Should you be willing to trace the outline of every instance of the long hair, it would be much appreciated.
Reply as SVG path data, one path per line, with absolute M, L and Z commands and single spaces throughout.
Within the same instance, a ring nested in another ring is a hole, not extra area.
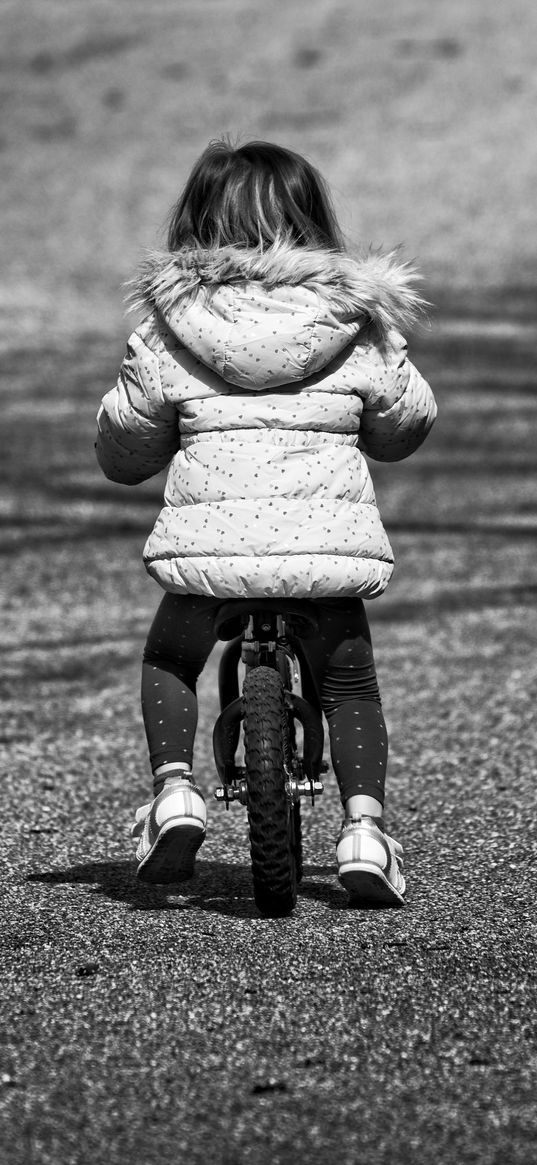
M 215 248 L 229 246 L 263 249 L 279 242 L 286 242 L 299 247 L 344 251 L 345 247 L 326 184 L 318 171 L 301 155 L 278 145 L 262 141 L 253 141 L 236 148 L 225 141 L 214 141 L 209 144 L 195 164 L 177 203 L 172 209 L 169 220 L 168 247 L 172 252 L 185 248 Z

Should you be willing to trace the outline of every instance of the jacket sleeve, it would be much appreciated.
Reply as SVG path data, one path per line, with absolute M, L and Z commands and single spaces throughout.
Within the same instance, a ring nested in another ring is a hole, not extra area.
M 406 342 L 398 332 L 392 332 L 385 350 L 374 349 L 370 351 L 368 362 L 369 392 L 363 394 L 364 402 L 360 432 L 360 446 L 367 455 L 378 461 L 395 461 L 404 459 L 415 451 L 423 442 L 434 422 L 437 412 L 434 396 L 428 384 L 408 359 Z
M 135 332 L 128 341 L 127 350 L 116 385 L 102 400 L 97 419 L 96 456 L 107 479 L 126 485 L 137 484 L 155 475 L 167 465 L 179 448 L 180 441 L 177 407 L 165 400 L 160 379 L 158 354 L 145 342 L 139 332 Z

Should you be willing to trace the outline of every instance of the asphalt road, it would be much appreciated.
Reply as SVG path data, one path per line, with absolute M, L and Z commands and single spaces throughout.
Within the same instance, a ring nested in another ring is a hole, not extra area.
M 138 885 L 127 827 L 148 786 L 137 700 L 139 652 L 156 593 L 135 564 L 157 495 L 121 495 L 121 521 L 111 488 L 98 479 L 87 449 L 93 403 L 80 405 L 92 369 L 82 370 L 78 415 L 64 414 L 61 441 L 46 429 L 72 363 L 52 356 L 46 408 L 24 438 L 52 468 L 40 491 L 25 493 L 5 538 L 15 582 L 6 604 L 2 801 L 1 1158 L 5 1165 L 124 1165 L 129 1161 L 225 1165 L 323 1163 L 531 1165 L 537 1157 L 535 876 L 537 747 L 534 719 L 537 673 L 534 554 L 536 473 L 532 441 L 534 349 L 524 348 L 506 389 L 498 347 L 451 353 L 447 373 L 440 339 L 424 348 L 423 359 L 440 398 L 442 427 L 413 464 L 375 478 L 398 554 L 399 572 L 387 597 L 370 610 L 391 743 L 388 825 L 405 846 L 409 893 L 404 910 L 350 910 L 335 877 L 334 844 L 341 816 L 332 776 L 317 807 L 304 809 L 306 866 L 298 907 L 290 920 L 262 920 L 252 900 L 244 809 L 210 804 L 210 828 L 194 881 L 177 894 Z M 214 660 L 203 677 L 196 775 L 209 796 L 215 783 L 209 733 L 216 713 Z M 13 452 L 13 481 L 24 458 L 20 447 Z M 21 394 L 34 391 L 19 368 Z

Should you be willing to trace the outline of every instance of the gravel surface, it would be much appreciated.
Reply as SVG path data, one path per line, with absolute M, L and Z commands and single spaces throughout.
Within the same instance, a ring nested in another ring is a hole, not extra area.
M 15 584 L 6 601 L 7 648 L 2 675 L 2 966 L 0 1114 L 5 1165 L 121 1165 L 128 1162 L 307 1163 L 534 1163 L 536 1155 L 536 1002 L 535 889 L 537 745 L 534 718 L 537 675 L 535 600 L 536 467 L 533 448 L 535 340 L 480 339 L 477 324 L 473 336 L 449 341 L 430 334 L 413 354 L 437 389 L 442 418 L 425 449 L 403 466 L 374 467 L 377 490 L 399 561 L 388 596 L 369 608 L 391 742 L 388 826 L 404 844 L 410 894 L 404 910 L 350 910 L 335 877 L 334 844 L 341 817 L 332 773 L 316 809 L 305 808 L 305 874 L 295 915 L 288 920 L 264 921 L 253 906 L 244 809 L 210 804 L 210 830 L 193 881 L 178 894 L 137 884 L 128 831 L 132 813 L 149 789 L 138 703 L 138 661 L 148 620 L 159 596 L 139 565 L 140 548 L 157 506 L 160 482 L 130 493 L 100 480 L 90 453 L 94 407 L 114 364 L 115 352 L 80 367 L 76 390 L 68 392 L 73 353 L 46 353 L 38 387 L 20 355 L 7 369 L 6 418 L 12 436 L 9 487 L 18 493 L 3 545 Z M 209 796 L 216 782 L 209 738 L 216 711 L 216 656 L 202 679 L 196 777 Z M 39 405 L 37 422 L 20 429 L 23 402 Z M 28 455 L 37 468 L 30 483 L 24 470 Z

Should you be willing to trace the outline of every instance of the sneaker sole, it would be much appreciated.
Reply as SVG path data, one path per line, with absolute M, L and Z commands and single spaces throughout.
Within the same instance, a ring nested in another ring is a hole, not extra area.
M 194 822 L 184 822 L 177 824 L 173 820 L 163 825 L 158 838 L 149 852 L 138 866 L 137 876 L 141 881 L 158 884 L 167 884 L 186 881 L 193 877 L 196 855 L 205 838 L 205 829 Z
M 362 863 L 358 866 L 354 864 L 348 867 L 343 866 L 338 873 L 339 880 L 349 895 L 351 902 L 357 901 L 404 905 L 405 901 L 404 897 L 389 881 L 380 868 L 372 863 Z

